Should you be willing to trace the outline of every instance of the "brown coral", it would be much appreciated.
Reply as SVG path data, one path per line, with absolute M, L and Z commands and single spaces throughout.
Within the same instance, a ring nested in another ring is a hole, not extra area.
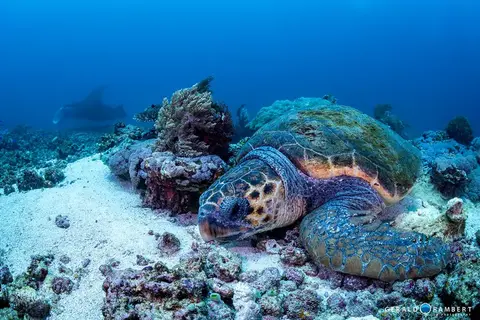
M 201 81 L 190 88 L 183 89 L 175 92 L 172 97 L 170 103 L 166 97 L 163 101 L 163 107 L 159 110 L 158 118 L 155 125 L 159 134 L 156 151 L 172 151 L 176 156 L 189 157 L 195 157 L 210 154 L 214 154 L 226 159 L 228 156 L 228 145 L 233 134 L 233 126 L 230 113 L 226 107 L 213 101 L 212 94 L 208 85 L 211 80 L 210 77 L 205 87 L 205 81 Z

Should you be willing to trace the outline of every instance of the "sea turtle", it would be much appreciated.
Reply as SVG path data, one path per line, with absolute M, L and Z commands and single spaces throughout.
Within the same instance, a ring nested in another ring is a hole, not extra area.
M 407 195 L 420 173 L 421 165 L 419 151 L 412 145 L 386 126 L 355 109 L 347 106 L 317 105 L 295 108 L 264 125 L 250 138 L 238 155 L 237 165 L 216 181 L 200 198 L 199 219 L 200 232 L 204 240 L 227 240 L 242 239 L 256 233 L 289 225 L 301 218 L 300 237 L 311 258 L 317 263 L 341 272 L 389 281 L 431 276 L 441 271 L 447 263 L 449 252 L 447 245 L 437 238 L 430 238 L 420 233 L 398 230 L 378 218 L 378 214 L 388 205 L 397 202 Z

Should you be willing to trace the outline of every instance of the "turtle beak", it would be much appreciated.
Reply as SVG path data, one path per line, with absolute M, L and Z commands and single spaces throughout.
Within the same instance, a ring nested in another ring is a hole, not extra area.
M 219 208 L 215 208 L 209 205 L 207 206 L 201 206 L 199 210 L 198 217 L 199 231 L 204 241 L 210 241 L 214 240 L 223 241 L 228 241 L 237 240 L 245 236 L 248 232 L 250 228 L 246 225 L 244 221 L 233 219 Z
M 199 223 L 199 227 L 200 233 L 204 241 L 208 242 L 214 240 L 225 241 L 229 241 L 233 240 L 238 239 L 237 234 L 241 234 L 234 230 L 216 225 L 217 224 L 212 224 L 207 221 L 203 221 Z

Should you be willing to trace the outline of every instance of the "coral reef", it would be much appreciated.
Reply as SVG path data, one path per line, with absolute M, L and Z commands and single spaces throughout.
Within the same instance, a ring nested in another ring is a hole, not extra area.
M 441 131 L 427 131 L 419 138 L 414 140 L 415 145 L 422 151 L 422 158 L 424 166 L 424 172 L 430 175 L 432 182 L 445 197 L 465 196 L 466 195 L 470 197 L 472 201 L 478 201 L 478 196 L 476 196 L 476 192 L 479 188 L 480 175 L 479 164 L 480 159 L 473 147 L 469 148 L 449 138 L 445 132 Z
M 62 182 L 64 178 L 63 170 L 68 162 L 72 162 L 96 153 L 96 143 L 100 140 L 101 132 L 82 132 L 74 130 L 60 131 L 50 131 L 34 129 L 26 126 L 17 126 L 11 130 L 3 132 L 0 138 L 0 190 L 3 189 L 3 194 L 10 194 L 16 190 L 25 191 L 35 189 L 52 187 Z
M 380 121 L 390 127 L 394 131 L 404 138 L 408 138 L 408 133 L 407 135 L 406 130 L 409 126 L 400 119 L 399 117 L 392 113 L 392 106 L 389 104 L 377 104 L 374 108 L 374 118 Z
M 473 131 L 467 118 L 462 116 L 458 116 L 453 119 L 447 124 L 446 131 L 449 137 L 453 139 L 459 143 L 466 145 L 470 144 L 474 138 Z
M 141 142 L 133 143 L 127 142 L 121 144 L 113 149 L 106 158 L 107 163 L 113 173 L 121 179 L 130 181 L 135 189 L 142 191 L 142 195 L 146 206 L 158 209 L 168 209 L 175 213 L 197 210 L 197 201 L 201 193 L 221 175 L 226 171 L 226 164 L 218 156 L 210 155 L 195 157 L 179 157 L 170 152 L 151 152 L 156 140 L 147 140 Z
M 207 155 L 218 155 L 224 159 L 228 159 L 228 145 L 233 135 L 233 125 L 230 113 L 225 105 L 220 103 L 214 102 L 209 86 L 213 78 L 208 78 L 191 87 L 177 91 L 172 96 L 171 101 L 165 98 L 159 112 L 155 127 L 158 132 L 157 146 L 156 151 L 169 151 L 178 156 L 185 157 L 195 157 Z
M 134 115 L 133 119 L 137 121 L 144 122 L 154 122 L 157 120 L 159 111 L 163 105 L 161 104 L 152 104 L 152 105 L 148 107 L 143 111 Z
M 53 255 L 50 254 L 46 255 L 36 255 L 31 257 L 31 262 L 26 271 L 13 279 L 6 266 L 3 266 L 0 260 L 0 319 L 48 319 L 52 311 L 62 296 L 70 293 L 74 290 L 85 271 L 88 264 L 76 269 L 76 281 L 74 281 L 71 272 L 63 264 L 69 262 L 69 257 L 64 257 L 56 262 Z M 58 267 L 58 271 L 53 267 Z

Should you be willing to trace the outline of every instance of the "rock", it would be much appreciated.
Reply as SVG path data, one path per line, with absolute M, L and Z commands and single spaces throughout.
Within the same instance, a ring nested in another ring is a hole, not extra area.
M 3 191 L 4 189 L 4 194 L 7 195 L 8 195 L 15 192 L 15 188 L 11 185 L 5 185 Z
M 285 246 L 280 252 L 280 260 L 284 263 L 288 265 L 302 266 L 303 265 L 307 262 L 308 258 L 308 257 L 306 253 L 303 249 L 291 246 Z
M 319 269 L 318 277 L 323 280 L 328 280 L 330 285 L 332 289 L 338 288 L 342 286 L 343 280 L 345 276 L 344 274 L 340 273 L 323 266 L 319 266 L 318 271 Z
M 237 283 L 234 288 L 233 305 L 236 311 L 236 320 L 258 320 L 262 319 L 261 312 L 261 307 L 255 302 L 256 296 L 255 290 L 246 284 L 242 283 Z
M 61 262 L 65 264 L 67 264 L 71 261 L 70 257 L 66 256 L 67 255 L 63 255 L 59 257 L 60 262 Z
M 345 275 L 343 280 L 342 287 L 343 288 L 350 291 L 357 291 L 362 290 L 368 287 L 369 286 L 369 282 L 368 278 L 360 277 L 359 276 Z
M 21 173 L 21 177 L 18 182 L 18 187 L 19 191 L 27 191 L 31 190 L 44 188 L 46 186 L 44 178 L 37 172 L 34 170 L 30 169 L 26 169 Z
M 222 247 L 212 247 L 212 250 L 207 254 L 205 264 L 205 272 L 208 277 L 212 278 L 216 277 L 226 282 L 231 282 L 238 279 L 238 277 L 241 271 L 241 260 L 238 255 L 233 253 Z
M 446 211 L 445 213 L 450 222 L 457 223 L 464 223 L 466 219 L 466 216 L 463 211 L 463 200 L 459 198 L 454 198 L 450 200 L 449 200 L 446 206 Z
M 221 298 L 224 299 L 230 299 L 232 298 L 234 293 L 233 288 L 231 285 L 217 278 L 207 279 L 207 284 L 209 289 L 213 292 L 220 294 Z
M 449 275 L 445 285 L 442 289 L 444 294 L 455 303 L 465 306 L 474 306 L 480 304 L 480 265 L 478 262 L 466 261 L 462 261 L 456 265 L 454 271 Z
M 297 290 L 298 287 L 297 286 L 295 282 L 290 280 L 281 280 L 279 286 L 279 291 L 284 292 L 291 292 Z
M 287 268 L 286 267 L 284 276 L 286 280 L 289 280 L 295 282 L 296 285 L 299 286 L 303 283 L 305 276 L 305 275 L 302 271 L 295 268 Z
M 30 287 L 23 287 L 23 288 L 15 290 L 11 293 L 10 299 L 10 303 L 13 307 L 18 313 L 21 318 L 23 318 L 23 315 L 27 315 L 34 319 L 46 319 L 50 315 L 51 307 L 50 305 L 44 298 L 37 294 L 35 290 Z
M 147 158 L 141 163 L 140 170 L 144 171 L 146 175 L 146 192 L 144 200 L 144 205 L 158 209 L 168 209 L 176 213 L 191 211 L 196 211 L 200 194 L 205 190 L 221 175 L 225 172 L 227 168 L 225 162 L 217 156 L 204 156 L 191 158 L 183 157 L 178 157 L 169 152 L 154 152 L 151 156 Z
M 469 145 L 472 141 L 474 139 L 473 135 L 473 131 L 469 122 L 466 118 L 462 116 L 458 116 L 453 119 L 447 124 L 446 131 L 449 136 L 453 139 L 460 143 L 465 145 Z
M 460 168 L 454 163 L 449 160 L 441 158 L 437 158 L 434 162 L 431 178 L 432 178 L 432 182 L 437 188 L 444 196 L 454 196 L 458 195 L 468 182 L 468 173 Z
M 180 251 L 181 246 L 180 241 L 174 234 L 168 232 L 164 232 L 161 236 L 158 243 L 158 249 L 160 249 L 162 257 L 163 256 L 170 256 Z
M 477 230 L 475 234 L 476 241 L 479 246 L 480 244 L 480 230 Z
M 270 267 L 263 270 L 262 271 L 257 279 L 253 284 L 254 287 L 262 294 L 269 290 L 274 289 L 278 286 L 281 279 L 281 275 L 279 270 L 274 267 Z
M 65 277 L 55 277 L 52 282 L 52 289 L 56 294 L 69 293 L 72 291 L 74 285 L 72 281 L 69 278 Z
M 283 307 L 288 318 L 293 320 L 296 319 L 314 319 L 319 309 L 321 298 L 317 295 L 315 291 L 311 290 L 297 290 L 297 291 L 290 293 L 285 299 L 283 303 Z
M 328 297 L 326 302 L 329 308 L 332 312 L 336 314 L 340 314 L 344 313 L 347 306 L 347 304 L 344 298 L 341 294 L 337 293 L 334 293 Z
M 47 276 L 49 271 L 49 267 L 54 259 L 53 255 L 37 255 L 32 257 L 32 260 L 28 268 L 26 273 L 27 279 L 27 284 L 31 287 L 37 289 L 39 288 Z
M 433 298 L 435 294 L 436 290 L 435 283 L 428 279 L 419 279 L 415 281 L 415 285 L 413 289 L 412 296 L 417 300 L 425 302 L 430 302 Z
M 279 317 L 281 316 L 283 311 L 282 304 L 283 300 L 278 294 L 274 294 L 266 293 L 260 298 L 259 302 L 263 316 L 268 315 L 272 316 Z M 265 317 L 262 318 L 265 319 Z
M 137 257 L 136 264 L 140 266 L 144 266 L 148 265 L 149 262 L 148 261 L 145 257 L 141 255 L 138 255 L 137 254 L 136 259 Z
M 68 216 L 57 215 L 55 219 L 55 224 L 60 228 L 65 228 L 65 229 L 70 227 L 70 222 Z
M 215 301 L 209 300 L 207 303 L 207 317 L 204 319 L 219 320 L 232 320 L 237 319 L 239 318 L 235 318 L 235 314 L 233 310 L 222 301 Z
M 10 272 L 8 267 L 6 266 L 0 266 L 0 285 L 8 284 L 9 283 L 13 282 L 13 278 L 11 273 Z
M 87 268 L 89 265 L 91 261 L 91 260 L 87 258 L 88 259 L 84 259 L 81 264 L 82 268 Z
M 154 140 L 149 140 L 138 142 L 134 142 L 127 140 L 109 153 L 107 161 L 107 164 L 114 175 L 123 180 L 130 181 L 135 188 L 137 188 L 140 180 L 141 173 L 139 173 L 141 161 L 152 154 L 152 148 L 154 144 Z
M 281 248 L 281 246 L 276 240 L 272 239 L 266 239 L 261 241 L 257 244 L 257 248 L 270 254 L 277 254 L 280 252 Z

